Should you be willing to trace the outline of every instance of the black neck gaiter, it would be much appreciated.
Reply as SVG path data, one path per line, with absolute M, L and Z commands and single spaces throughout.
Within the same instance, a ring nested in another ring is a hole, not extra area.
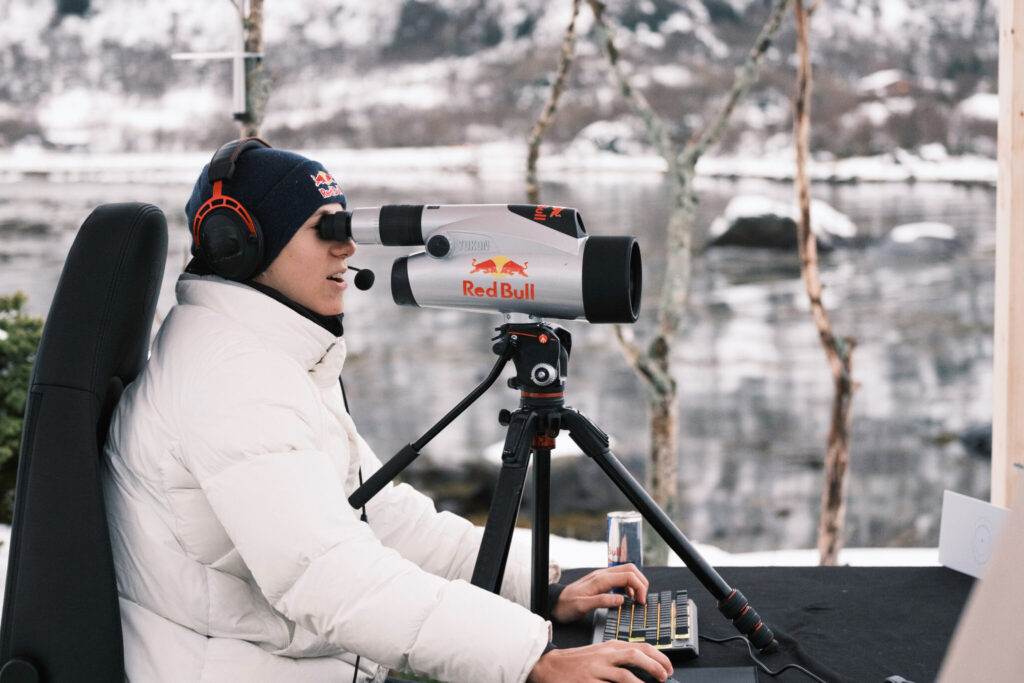
M 319 325 L 337 337 L 343 336 L 343 313 L 332 316 L 322 315 L 292 300 L 277 290 L 249 279 L 243 283 L 287 306 L 296 312 Z
M 240 283 L 250 287 L 268 296 L 285 305 L 294 311 L 322 327 L 335 336 L 338 337 L 343 335 L 343 313 L 335 316 L 326 316 L 318 313 L 292 300 L 273 288 L 267 286 L 250 279 Z M 201 258 L 193 258 L 185 268 L 185 272 L 197 275 L 207 275 L 214 274 Z

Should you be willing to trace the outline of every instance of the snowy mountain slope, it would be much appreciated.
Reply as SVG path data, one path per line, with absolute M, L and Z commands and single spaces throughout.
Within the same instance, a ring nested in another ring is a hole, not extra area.
M 263 132 L 280 145 L 370 146 L 443 144 L 523 137 L 544 101 L 572 3 L 537 0 L 378 0 L 372 3 L 313 0 L 269 1 L 265 7 L 265 64 L 275 80 Z M 109 151 L 206 148 L 236 132 L 230 117 L 230 67 L 227 62 L 172 61 L 173 52 L 230 50 L 238 14 L 230 0 L 199 3 L 194 0 L 92 0 L 92 14 L 54 21 L 52 3 L 5 0 L 0 13 L 0 144 L 43 142 Z M 958 103 L 974 95 L 994 92 L 997 37 L 995 0 L 829 0 L 815 13 L 812 26 L 816 67 L 816 146 L 841 155 L 870 153 L 891 147 L 939 143 L 954 151 L 990 151 L 995 125 L 957 114 Z M 636 83 L 671 123 L 675 136 L 684 139 L 708 116 L 767 15 L 770 3 L 763 0 L 626 0 L 608 3 L 619 41 Z M 549 139 L 566 144 L 593 121 L 622 118 L 625 111 L 595 40 L 590 10 L 584 6 L 577 25 L 581 38 L 570 85 Z M 793 21 L 789 17 L 768 56 L 760 85 L 747 102 L 725 144 L 750 149 L 777 135 L 788 135 L 793 72 Z M 863 90 L 861 79 L 881 70 L 898 75 L 882 88 Z

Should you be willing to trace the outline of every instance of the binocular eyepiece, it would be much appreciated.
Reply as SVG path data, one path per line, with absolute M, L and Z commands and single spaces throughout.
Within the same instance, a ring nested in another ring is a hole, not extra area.
M 318 228 L 323 239 L 389 246 L 423 246 L 426 250 L 395 259 L 391 279 L 393 299 L 398 305 L 521 313 L 537 317 L 582 318 L 595 323 L 633 323 L 639 315 L 642 285 L 642 266 L 639 246 L 632 236 L 587 236 L 581 216 L 575 209 L 540 205 L 389 205 L 325 214 Z

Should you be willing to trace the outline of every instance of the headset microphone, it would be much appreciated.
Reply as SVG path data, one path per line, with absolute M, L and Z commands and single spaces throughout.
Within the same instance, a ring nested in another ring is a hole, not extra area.
M 354 283 L 357 289 L 364 291 L 369 289 L 375 283 L 375 275 L 371 270 L 363 268 L 364 269 L 357 268 L 352 266 L 348 266 L 348 269 L 358 272 L 354 278 Z

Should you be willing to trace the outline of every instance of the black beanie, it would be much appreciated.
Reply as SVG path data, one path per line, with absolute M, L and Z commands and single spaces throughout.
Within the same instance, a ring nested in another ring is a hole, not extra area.
M 320 163 L 292 152 L 271 148 L 255 148 L 247 150 L 238 157 L 232 179 L 222 182 L 221 193 L 236 199 L 260 225 L 264 240 L 263 260 L 255 274 L 261 273 L 269 266 L 306 220 L 323 205 L 337 202 L 346 207 L 346 199 L 340 187 Z M 212 197 L 213 189 L 208 177 L 209 163 L 203 169 L 185 206 L 190 234 L 196 214 L 202 205 Z

